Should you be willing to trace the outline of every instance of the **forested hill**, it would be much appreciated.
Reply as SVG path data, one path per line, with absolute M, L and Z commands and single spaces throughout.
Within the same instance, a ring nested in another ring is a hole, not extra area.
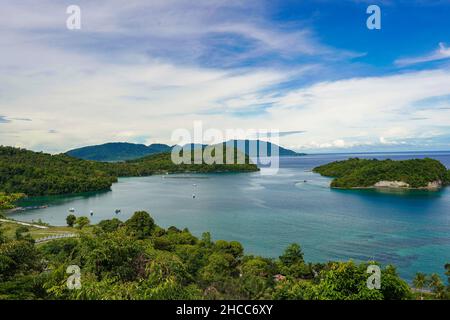
M 0 192 L 13 193 L 24 193 L 31 196 L 38 195 L 49 195 L 75 193 L 108 189 L 118 179 L 93 162 L 76 159 L 63 154 L 53 155 L 9 147 L 0 147 Z
M 162 173 L 189 172 L 222 172 L 226 171 L 235 172 L 254 171 L 258 170 L 257 166 L 249 162 L 241 164 L 208 165 L 204 163 L 200 164 L 185 164 L 177 165 L 172 162 L 170 153 L 163 153 L 145 157 L 137 160 L 115 163 L 99 162 L 76 159 L 65 154 L 53 155 L 10 147 L 0 147 L 0 192 L 7 194 L 23 193 L 29 196 L 65 194 L 105 190 L 109 189 L 119 176 L 144 176 Z
M 109 162 L 116 161 L 121 161 L 134 159 L 157 153 L 170 152 L 173 147 L 163 144 L 154 144 L 147 146 L 143 144 L 137 144 L 121 142 L 116 142 L 112 143 L 108 143 L 100 145 L 88 146 L 68 151 L 66 154 L 73 157 L 86 160 L 105 161 Z
M 314 168 L 314 172 L 334 178 L 330 187 L 341 188 L 363 188 L 374 187 L 381 182 L 396 182 L 407 183 L 402 187 L 413 188 L 434 188 L 450 184 L 450 172 L 440 161 L 428 158 L 405 160 L 400 161 L 352 158 L 344 161 L 338 161 Z

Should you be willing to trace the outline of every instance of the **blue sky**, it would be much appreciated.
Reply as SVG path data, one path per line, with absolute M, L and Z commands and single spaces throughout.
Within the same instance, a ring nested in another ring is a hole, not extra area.
M 280 144 L 297 150 L 311 152 L 450 150 L 450 1 L 289 1 L 185 0 L 121 1 L 117 0 L 41 1 L 0 1 L 0 143 L 51 152 L 60 152 L 76 147 L 113 141 L 126 141 L 149 144 L 158 142 L 172 144 L 171 133 L 180 128 L 192 130 L 194 121 L 202 121 L 204 128 L 212 128 L 224 132 L 228 129 L 280 130 Z M 81 7 L 81 30 L 67 30 L 65 9 L 73 3 Z M 381 9 L 381 30 L 368 30 L 366 7 L 376 3 Z

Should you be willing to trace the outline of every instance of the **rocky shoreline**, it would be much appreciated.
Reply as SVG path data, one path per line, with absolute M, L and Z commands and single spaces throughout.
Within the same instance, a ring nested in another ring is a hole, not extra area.
M 436 181 L 428 182 L 427 186 L 423 187 L 411 187 L 408 183 L 401 181 L 380 181 L 376 183 L 372 186 L 366 187 L 353 187 L 349 189 L 392 189 L 413 190 L 421 190 L 436 191 L 442 188 L 444 186 L 443 185 L 442 181 L 438 180 Z M 348 189 L 348 188 L 333 187 L 331 188 L 338 189 Z

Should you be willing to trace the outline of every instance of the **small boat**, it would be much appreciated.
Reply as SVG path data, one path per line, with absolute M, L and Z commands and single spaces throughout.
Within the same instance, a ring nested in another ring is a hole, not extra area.
M 90 214 L 90 216 L 93 216 L 94 213 L 91 209 Z
M 75 209 L 74 208 L 70 208 L 69 211 L 69 212 L 74 213 L 75 211 Z
M 193 193 L 192 198 L 194 198 L 195 200 L 196 195 L 194 194 Z
M 117 214 L 121 213 L 121 210 L 120 209 L 116 209 L 115 212 Z

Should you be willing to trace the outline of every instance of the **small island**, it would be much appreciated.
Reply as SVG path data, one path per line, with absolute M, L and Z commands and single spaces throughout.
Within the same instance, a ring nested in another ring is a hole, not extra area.
M 396 161 L 388 159 L 387 160 L 367 159 L 352 158 L 344 161 L 337 161 L 314 168 L 313 172 L 321 174 L 320 175 L 334 178 L 330 185 L 332 188 L 351 189 L 383 188 L 432 190 L 438 190 L 444 186 L 450 184 L 450 171 L 439 161 L 431 158 Z

